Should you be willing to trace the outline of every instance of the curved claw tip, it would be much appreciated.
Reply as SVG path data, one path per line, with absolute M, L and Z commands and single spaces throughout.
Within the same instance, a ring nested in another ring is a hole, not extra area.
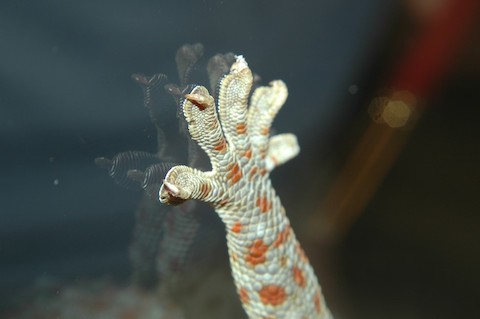
M 164 188 L 167 192 L 174 196 L 178 196 L 180 193 L 180 189 L 176 186 L 175 185 L 164 180 L 163 182 Z
M 195 105 L 201 110 L 204 110 L 208 105 L 208 100 L 205 96 L 200 94 L 190 93 L 191 94 L 186 94 L 184 95 L 185 99 L 186 99 Z

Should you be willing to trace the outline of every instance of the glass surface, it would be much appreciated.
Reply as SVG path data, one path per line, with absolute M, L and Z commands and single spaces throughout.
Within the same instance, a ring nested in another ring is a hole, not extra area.
M 442 1 L 428 1 L 431 5 L 420 6 L 414 1 L 348 0 L 266 1 L 6 1 L 0 3 L 0 179 L 0 317 L 5 318 L 175 318 L 245 318 L 230 275 L 223 225 L 208 205 L 188 203 L 180 208 L 162 207 L 133 180 L 114 180 L 95 158 L 113 159 L 122 152 L 137 151 L 123 156 L 125 167 L 116 168 L 124 175 L 137 164 L 143 172 L 154 163 L 191 163 L 193 156 L 199 156 L 198 168 L 209 169 L 203 153 L 190 149 L 178 123 L 176 100 L 162 89 L 165 83 L 188 84 L 194 82 L 209 86 L 205 64 L 216 53 L 243 54 L 262 85 L 281 78 L 288 86 L 289 98 L 275 120 L 273 133 L 296 133 L 301 147 L 300 155 L 276 170 L 271 177 L 298 237 L 315 268 L 331 310 L 339 318 L 427 318 L 476 317 L 475 296 L 480 281 L 478 191 L 480 178 L 479 115 L 478 100 L 479 80 L 478 20 L 458 9 L 469 25 L 447 28 L 456 34 L 445 52 L 430 51 L 421 65 L 434 65 L 421 91 L 394 86 L 398 70 L 410 70 L 409 53 L 432 43 L 425 30 L 443 16 Z M 153 91 L 156 117 L 167 139 L 160 138 L 149 108 L 144 106 L 144 93 L 131 74 L 162 74 L 169 76 Z M 179 78 L 175 57 L 178 47 L 201 42 L 205 52 L 185 81 Z M 402 84 L 420 84 L 421 70 Z M 165 145 L 165 155 L 151 159 Z M 179 247 L 176 236 L 186 239 Z M 181 252 L 178 260 L 168 254 Z M 445 57 L 445 65 L 435 63 Z

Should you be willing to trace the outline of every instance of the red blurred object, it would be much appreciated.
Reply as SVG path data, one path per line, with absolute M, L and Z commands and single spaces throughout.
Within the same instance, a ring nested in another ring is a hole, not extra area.
M 419 9 L 412 12 L 416 18 L 423 18 L 411 46 L 403 57 L 398 61 L 387 86 L 391 88 L 391 95 L 384 97 L 386 104 L 390 101 L 401 101 L 403 108 L 407 107 L 411 113 L 415 112 L 417 117 L 422 114 L 422 109 L 416 106 L 418 100 L 428 98 L 442 81 L 463 47 L 477 15 L 480 4 L 480 0 L 432 0 L 431 7 L 425 4 L 419 5 L 419 1 L 407 1 L 411 9 Z M 313 219 L 311 225 L 324 225 L 326 231 L 322 234 L 312 231 L 320 241 L 327 239 L 335 241 L 342 237 L 359 217 L 401 152 L 415 123 L 407 118 L 404 125 L 408 130 L 400 130 L 385 121 L 373 121 L 363 133 L 330 190 Z
M 453 61 L 453 59 L 462 46 L 468 34 L 468 31 L 478 12 L 480 0 L 444 0 L 439 2 L 440 4 L 433 7 L 429 15 L 424 17 L 429 21 L 416 39 L 410 51 L 402 62 L 399 64 L 398 71 L 394 73 L 392 84 L 393 89 L 398 90 L 407 90 L 418 96 L 426 96 L 437 86 Z

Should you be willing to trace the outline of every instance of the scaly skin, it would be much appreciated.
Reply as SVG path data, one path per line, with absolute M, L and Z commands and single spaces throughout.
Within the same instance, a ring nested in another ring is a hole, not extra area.
M 212 171 L 204 172 L 185 166 L 174 166 L 167 174 L 160 190 L 160 201 L 164 203 L 177 204 L 189 199 L 197 199 L 212 205 L 226 226 L 231 267 L 237 290 L 244 308 L 251 319 L 284 319 L 331 318 L 315 274 L 294 234 L 279 198 L 271 184 L 269 173 L 272 169 L 297 155 L 299 150 L 295 135 L 285 134 L 269 137 L 269 131 L 274 117 L 287 98 L 287 89 L 283 81 L 272 81 L 268 87 L 261 87 L 255 90 L 248 107 L 248 100 L 252 85 L 252 73 L 242 55 L 237 57 L 229 72 L 220 83 L 218 105 L 220 120 L 217 116 L 214 100 L 203 86 L 197 86 L 186 96 L 182 108 L 188 124 L 189 132 L 211 159 Z

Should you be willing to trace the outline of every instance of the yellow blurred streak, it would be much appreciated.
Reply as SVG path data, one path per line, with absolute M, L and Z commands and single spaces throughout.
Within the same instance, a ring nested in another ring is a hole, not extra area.
M 372 101 L 368 111 L 372 121 L 364 132 L 326 196 L 312 217 L 312 228 L 310 233 L 314 240 L 329 241 L 337 241 L 341 239 L 362 213 L 398 157 L 405 144 L 413 126 L 412 116 L 416 102 L 413 96 L 407 92 L 396 92 L 389 97 L 378 97 Z M 323 225 L 320 233 L 317 225 Z M 407 125 L 409 129 L 398 129 Z

